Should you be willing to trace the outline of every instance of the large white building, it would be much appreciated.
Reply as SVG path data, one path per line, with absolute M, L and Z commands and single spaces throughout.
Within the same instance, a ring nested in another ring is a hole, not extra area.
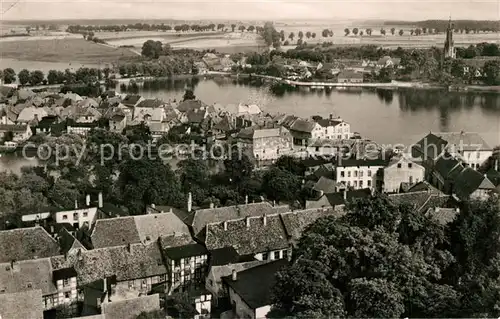
M 375 189 L 379 189 L 382 182 L 382 170 L 387 164 L 386 160 L 378 159 L 348 159 L 339 161 L 339 162 L 335 168 L 335 179 L 337 183 L 351 189 L 362 189 L 366 188 Z
M 351 138 L 350 124 L 341 119 L 340 117 L 334 118 L 332 114 L 328 119 L 319 119 L 315 121 L 321 126 L 320 138 L 326 139 L 337 140 L 346 140 Z

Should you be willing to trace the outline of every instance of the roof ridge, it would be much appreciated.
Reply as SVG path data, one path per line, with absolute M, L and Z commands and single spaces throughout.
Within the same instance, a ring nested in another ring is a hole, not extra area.
M 426 200 L 421 206 L 422 207 L 419 207 L 417 211 L 420 211 L 424 206 L 425 208 L 425 206 L 430 200 L 433 196 L 432 194 L 428 194 L 430 195 Z

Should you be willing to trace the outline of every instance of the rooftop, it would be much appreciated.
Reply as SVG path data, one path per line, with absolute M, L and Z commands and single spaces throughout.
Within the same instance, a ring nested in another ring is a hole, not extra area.
M 105 316 L 106 319 L 136 319 L 138 315 L 142 312 L 147 312 L 161 309 L 160 308 L 160 301 L 159 294 L 153 294 L 155 295 L 144 296 L 132 299 L 130 299 L 105 303 L 102 306 L 102 312 Z
M 0 294 L 0 318 L 11 319 L 44 319 L 43 313 L 42 292 L 40 289 L 35 289 L 22 292 L 14 293 L 6 293 Z
M 224 277 L 222 278 L 224 282 L 236 292 L 251 309 L 256 309 L 264 306 L 271 305 L 271 290 L 275 283 L 276 278 L 275 277 L 277 272 L 288 265 L 288 261 L 285 259 L 271 262 L 245 270 L 237 273 L 237 280 L 233 282 L 232 276 Z
M 0 231 L 0 262 L 10 262 L 14 260 L 24 260 L 49 257 L 58 255 L 60 250 L 59 245 L 55 239 L 51 237 L 49 233 L 44 229 L 42 227 L 36 226 L 37 227 L 13 229 L 13 230 Z
M 20 261 L 13 263 L 4 263 L 0 264 L 0 290 L 5 290 L 6 293 L 13 293 L 22 292 L 34 289 L 40 289 L 43 295 L 47 295 L 56 293 L 57 289 L 54 283 L 52 274 L 53 270 L 50 259 L 48 258 L 41 259 Z

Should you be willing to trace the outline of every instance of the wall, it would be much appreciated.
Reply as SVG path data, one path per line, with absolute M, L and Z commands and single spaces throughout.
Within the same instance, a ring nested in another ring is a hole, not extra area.
M 184 258 L 180 260 L 177 264 L 174 260 L 167 258 L 167 264 L 170 270 L 170 280 L 175 291 L 177 288 L 182 292 L 188 287 L 194 285 L 199 284 L 203 285 L 204 281 L 205 281 L 208 263 L 207 262 L 207 255 L 202 255 L 200 256 L 193 256 L 188 258 Z
M 333 126 L 329 126 L 325 128 L 322 128 L 322 133 L 321 138 L 330 139 L 335 140 L 350 139 L 351 136 L 350 131 L 350 124 L 349 124 L 345 122 L 341 122 L 340 124 Z
M 76 127 L 68 126 L 67 128 L 67 132 L 70 134 L 75 134 L 84 135 L 84 136 L 88 134 L 88 132 L 92 129 L 89 127 Z
M 405 159 L 401 159 L 400 161 L 388 167 L 384 168 L 383 178 L 384 182 L 384 192 L 392 193 L 399 192 L 401 183 L 405 182 L 406 183 L 415 184 L 419 182 L 424 180 L 425 176 L 425 168 L 422 166 Z M 402 167 L 398 167 L 399 164 Z
M 82 227 L 86 223 L 88 223 L 89 227 L 94 223 L 96 217 L 97 207 L 88 207 L 86 208 L 82 208 L 75 210 L 56 212 L 55 215 L 56 223 L 69 223 L 71 224 L 78 223 L 79 227 Z M 63 217 L 66 216 L 66 219 Z
M 253 153 L 256 159 L 263 160 L 268 160 L 277 159 L 281 156 L 290 152 L 293 147 L 293 143 L 292 138 L 289 132 L 285 131 L 278 136 L 276 136 L 261 138 L 253 138 Z
M 464 151 L 462 156 L 460 156 L 465 163 L 472 168 L 477 170 L 482 164 L 488 160 L 488 158 L 494 153 L 491 151 Z
M 259 253 L 254 256 L 255 259 L 263 261 L 264 260 L 276 260 L 281 259 L 288 258 L 292 255 L 289 249 L 283 249 L 281 250 L 276 250 L 264 253 Z
M 236 312 L 236 318 L 243 319 L 254 319 L 256 318 L 255 311 L 249 307 L 235 291 L 230 287 L 228 288 L 229 292 L 229 297 L 231 305 L 235 305 L 235 309 L 232 310 Z
M 266 318 L 266 315 L 270 312 L 271 308 L 271 306 L 269 305 L 261 307 L 260 307 L 255 310 L 255 318 L 257 319 L 262 318 Z
M 345 182 L 347 186 L 351 186 L 355 189 L 359 189 L 368 188 L 373 189 L 377 187 L 377 181 L 379 177 L 377 174 L 380 169 L 384 167 L 380 166 L 364 166 L 344 167 L 338 166 L 336 169 L 336 181 L 340 183 L 341 182 Z

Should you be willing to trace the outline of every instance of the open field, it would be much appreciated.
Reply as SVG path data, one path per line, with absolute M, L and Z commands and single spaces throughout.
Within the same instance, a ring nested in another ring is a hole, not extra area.
M 25 61 L 62 62 L 75 62 L 98 65 L 116 62 L 121 59 L 128 59 L 137 55 L 127 49 L 121 48 L 115 48 L 79 39 L 71 39 L 65 38 L 61 39 L 42 40 L 40 39 L 34 40 L 6 41 L 0 43 L 0 56 L 3 58 L 8 58 Z

